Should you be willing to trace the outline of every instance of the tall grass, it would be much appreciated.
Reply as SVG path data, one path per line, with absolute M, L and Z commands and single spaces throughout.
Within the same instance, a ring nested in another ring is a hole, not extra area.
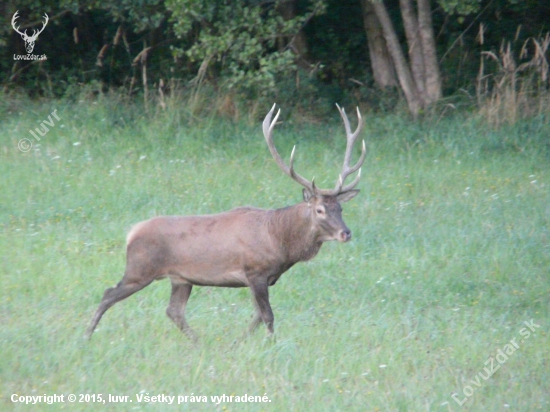
M 233 123 L 212 116 L 193 120 L 185 108 L 161 110 L 146 117 L 141 108 L 128 106 L 111 96 L 93 101 L 4 102 L 0 110 L 4 138 L 0 152 L 1 298 L 0 410 L 194 410 L 447 411 L 548 410 L 550 261 L 549 126 L 542 118 L 490 129 L 476 119 L 458 115 L 431 123 L 412 123 L 400 116 L 367 117 L 365 135 L 369 147 L 359 196 L 344 207 L 344 217 L 354 236 L 349 244 L 326 244 L 313 261 L 293 267 L 270 291 L 275 315 L 276 338 L 268 341 L 263 330 L 245 340 L 241 339 L 253 311 L 248 289 L 194 288 L 188 307 L 188 320 L 201 339 L 195 348 L 164 315 L 169 295 L 169 282 L 158 282 L 109 309 L 89 343 L 82 337 L 105 289 L 119 281 L 124 268 L 125 234 L 132 224 L 155 215 L 212 213 L 247 204 L 266 208 L 281 207 L 301 200 L 300 189 L 277 169 L 266 148 L 257 119 Z M 335 115 L 327 124 L 307 124 L 292 118 L 283 106 L 283 123 L 275 135 L 280 152 L 289 154 L 293 144 L 298 143 L 296 168 L 323 186 L 333 185 L 344 148 L 343 128 Z M 129 395 L 133 403 L 80 403 L 56 405 L 11 403 L 11 395 L 55 394 Z M 138 403 L 136 394 L 187 396 L 266 395 L 271 403 L 185 403 L 178 405 Z M 18 150 L 16 144 L 56 108 L 61 120 L 26 154 Z M 486 362 L 515 337 L 519 347 L 489 379 L 473 383 Z M 520 331 L 531 318 L 541 327 L 520 343 Z
M 528 119 L 536 116 L 547 115 L 550 102 L 550 67 L 549 63 L 550 47 L 550 32 L 538 38 L 530 38 L 518 46 L 519 26 L 515 41 L 503 41 L 498 52 L 490 51 L 482 52 L 476 90 L 480 113 L 490 124 L 498 126 L 504 123 L 513 124 L 519 119 Z M 481 24 L 479 37 L 483 45 L 483 26 Z M 492 63 L 487 70 L 486 63 Z

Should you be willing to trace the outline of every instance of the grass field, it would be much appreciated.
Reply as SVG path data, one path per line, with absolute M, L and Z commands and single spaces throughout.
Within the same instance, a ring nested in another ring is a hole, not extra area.
M 278 170 L 266 147 L 259 121 L 238 123 L 213 118 L 195 119 L 182 108 L 145 116 L 138 108 L 126 106 L 113 97 L 95 101 L 31 103 L 14 99 L 1 105 L 2 149 L 0 153 L 0 251 L 0 323 L 0 409 L 4 411 L 76 410 L 213 411 L 550 411 L 550 166 L 550 123 L 543 117 L 496 130 L 467 114 L 415 123 L 401 116 L 367 116 L 364 134 L 368 150 L 358 197 L 344 205 L 344 218 L 354 235 L 350 244 L 327 243 L 313 261 L 294 266 L 270 291 L 275 318 L 275 339 L 266 339 L 265 328 L 242 340 L 253 310 L 248 289 L 194 288 L 186 317 L 201 341 L 197 348 L 164 316 L 170 292 L 169 281 L 157 282 L 108 310 L 90 342 L 82 337 L 105 289 L 120 281 L 125 263 L 125 236 L 132 224 L 156 215 L 213 213 L 244 205 L 277 208 L 301 201 L 301 188 Z M 282 120 L 274 139 L 287 160 L 293 144 L 297 143 L 296 170 L 308 177 L 315 176 L 319 186 L 332 188 L 344 151 L 344 132 L 336 113 L 326 124 L 303 123 L 282 106 Z M 63 395 L 65 403 L 28 405 L 11 401 L 13 396 Z M 39 142 L 29 133 L 55 110 L 60 119 Z M 216 402 L 210 396 L 259 396 L 270 402 Z M 92 403 L 97 394 L 127 396 L 133 403 Z M 140 402 L 137 396 L 175 395 L 174 404 Z M 26 137 L 33 146 L 27 153 L 18 149 L 18 142 Z M 76 403 L 67 402 L 69 393 L 77 395 Z

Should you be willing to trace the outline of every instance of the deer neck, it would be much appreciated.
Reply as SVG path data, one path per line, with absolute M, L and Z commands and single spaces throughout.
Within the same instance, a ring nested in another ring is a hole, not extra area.
M 274 210 L 270 220 L 270 231 L 279 244 L 283 252 L 288 263 L 292 265 L 297 262 L 310 260 L 316 255 L 322 245 L 322 241 L 320 241 L 318 231 L 314 228 L 310 214 L 311 212 L 307 204 L 304 202 L 298 204 L 280 209 Z

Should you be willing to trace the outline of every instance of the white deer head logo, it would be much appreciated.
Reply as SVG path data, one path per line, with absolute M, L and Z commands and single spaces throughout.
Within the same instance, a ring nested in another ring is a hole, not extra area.
M 48 16 L 45 12 L 44 18 L 45 20 L 41 29 L 39 30 L 33 29 L 33 35 L 29 37 L 26 33 L 26 29 L 24 32 L 19 31 L 19 27 L 16 27 L 16 21 L 18 17 L 18 11 L 13 15 L 11 22 L 13 29 L 19 34 L 20 34 L 25 43 L 25 47 L 28 54 L 32 53 L 34 48 L 36 39 L 37 39 L 39 34 L 43 31 L 47 24 L 49 20 Z

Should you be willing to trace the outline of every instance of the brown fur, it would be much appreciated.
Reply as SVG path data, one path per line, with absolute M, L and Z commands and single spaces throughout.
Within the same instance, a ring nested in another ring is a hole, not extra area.
M 200 216 L 161 216 L 137 224 L 127 236 L 127 266 L 123 277 L 116 287 L 107 289 L 87 331 L 90 337 L 104 313 L 113 305 L 140 290 L 155 280 L 169 276 L 172 284 L 172 292 L 167 314 L 181 330 L 193 339 L 196 339 L 185 319 L 185 308 L 193 286 L 250 287 L 257 310 L 249 330 L 255 329 L 262 321 L 266 324 L 269 334 L 273 333 L 273 315 L 269 300 L 268 287 L 274 285 L 282 274 L 298 262 L 310 260 L 318 253 L 324 241 L 337 240 L 346 243 L 351 237 L 351 233 L 343 221 L 341 203 L 352 199 L 359 191 L 354 189 L 359 180 L 361 169 L 366 153 L 364 141 L 359 159 L 355 165 L 350 165 L 353 145 L 363 126 L 358 108 L 358 127 L 352 134 L 349 122 L 344 110 L 337 106 L 344 122 L 347 143 L 342 170 L 335 188 L 331 190 L 317 189 L 313 181 L 309 182 L 293 170 L 294 149 L 291 154 L 290 167 L 285 164 L 274 146 L 272 134 L 281 110 L 271 121 L 276 106 L 274 104 L 261 125 L 269 149 L 280 169 L 303 187 L 304 202 L 281 209 L 271 210 L 243 207 L 219 214 Z M 346 178 L 357 171 L 357 175 L 351 183 L 344 185 Z
M 155 280 L 169 277 L 172 283 L 172 294 L 167 314 L 181 330 L 195 340 L 194 334 L 184 319 L 185 307 L 193 286 L 250 287 L 255 300 L 256 314 L 250 329 L 255 329 L 262 320 L 266 324 L 269 333 L 273 333 L 273 316 L 268 297 L 268 286 L 274 285 L 281 275 L 295 264 L 313 258 L 319 251 L 324 241 L 333 240 L 348 241 L 351 235 L 341 216 L 341 208 L 337 196 L 307 195 L 307 201 L 281 209 L 271 210 L 243 207 L 219 214 L 199 216 L 161 216 L 139 223 L 132 228 L 127 237 L 127 264 L 123 278 L 116 287 L 107 289 L 87 333 L 91 335 L 105 311 L 117 302 L 140 290 Z M 355 195 L 356 191 L 345 198 L 344 202 Z

